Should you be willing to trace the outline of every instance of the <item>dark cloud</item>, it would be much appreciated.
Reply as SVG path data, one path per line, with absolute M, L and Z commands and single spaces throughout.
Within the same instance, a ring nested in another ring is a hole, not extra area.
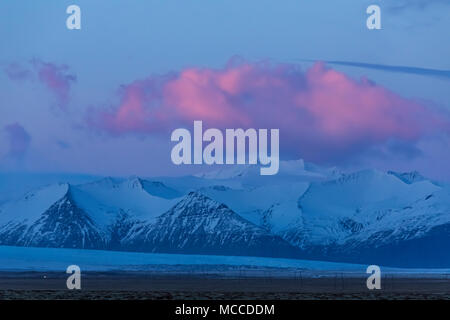
M 418 67 L 400 66 L 377 64 L 364 63 L 347 61 L 325 61 L 330 64 L 331 64 L 348 66 L 379 70 L 384 71 L 400 73 L 416 74 L 416 75 L 437 77 L 445 79 L 450 80 L 450 70 L 445 70 L 425 68 Z

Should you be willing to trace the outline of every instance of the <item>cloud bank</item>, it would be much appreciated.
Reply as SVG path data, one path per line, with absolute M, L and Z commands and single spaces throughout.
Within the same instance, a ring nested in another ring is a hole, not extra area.
M 402 146 L 398 151 L 414 149 L 414 144 L 421 138 L 428 135 L 449 133 L 449 115 L 430 108 L 416 101 L 404 98 L 387 89 L 365 78 L 355 80 L 318 62 L 305 72 L 291 64 L 250 63 L 243 61 L 231 61 L 224 69 L 189 68 L 177 73 L 160 76 L 154 76 L 125 85 L 120 89 L 120 100 L 117 105 L 107 109 L 90 109 L 87 118 L 89 126 L 113 135 L 136 134 L 166 134 L 181 126 L 191 128 L 193 120 L 203 120 L 205 126 L 221 128 L 279 128 L 281 149 L 287 156 L 302 157 L 308 160 L 322 162 L 334 162 L 351 158 L 364 151 L 385 144 Z

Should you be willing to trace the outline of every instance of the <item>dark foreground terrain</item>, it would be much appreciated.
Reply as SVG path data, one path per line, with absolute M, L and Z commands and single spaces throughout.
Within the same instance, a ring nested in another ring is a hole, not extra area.
M 188 299 L 192 300 L 203 299 L 247 299 L 251 300 L 266 299 L 446 299 L 450 299 L 450 279 L 448 275 L 416 277 L 403 277 L 399 275 L 387 275 L 381 278 L 382 290 L 368 290 L 366 286 L 366 278 L 362 276 L 353 276 L 337 273 L 324 276 L 312 275 L 305 276 L 298 274 L 296 276 L 280 278 L 267 276 L 251 277 L 240 275 L 227 276 L 210 274 L 197 275 L 175 274 L 165 275 L 139 272 L 133 273 L 111 273 L 87 272 L 82 274 L 81 290 L 67 290 L 66 281 L 68 274 L 52 272 L 51 273 L 33 272 L 16 273 L 0 272 L 0 299 L 167 299 Z

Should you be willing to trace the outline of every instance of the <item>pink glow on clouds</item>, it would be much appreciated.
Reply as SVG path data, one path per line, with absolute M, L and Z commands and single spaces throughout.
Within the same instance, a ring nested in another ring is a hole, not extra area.
M 140 134 L 167 133 L 181 126 L 191 128 L 193 120 L 203 120 L 205 126 L 221 128 L 280 128 L 281 151 L 294 156 L 300 156 L 308 160 L 325 161 L 347 158 L 368 148 L 392 141 L 413 144 L 425 135 L 441 132 L 449 133 L 449 117 L 416 101 L 403 98 L 387 89 L 364 78 L 358 81 L 351 78 L 318 62 L 304 73 L 296 65 L 242 62 L 231 64 L 222 69 L 194 68 L 185 69 L 177 74 L 150 77 L 144 80 L 136 81 L 123 87 L 121 101 L 117 107 L 107 110 L 91 109 L 87 119 L 91 126 L 113 134 L 136 133 Z
M 132 85 L 126 87 L 124 97 L 120 107 L 114 115 L 107 113 L 103 113 L 104 121 L 108 128 L 114 131 L 121 132 L 132 130 L 145 130 L 146 126 L 145 119 L 150 116 L 149 111 L 144 108 L 143 93 L 140 86 Z
M 244 77 L 247 70 L 245 67 L 241 70 L 228 70 L 222 73 L 218 73 L 210 70 L 189 69 L 181 72 L 177 78 L 167 83 L 163 93 L 165 104 L 171 107 L 176 114 L 181 118 L 188 121 L 193 121 L 199 119 L 207 122 L 216 123 L 223 125 L 250 125 L 251 122 L 246 114 L 229 98 L 238 95 L 241 87 L 239 81 Z

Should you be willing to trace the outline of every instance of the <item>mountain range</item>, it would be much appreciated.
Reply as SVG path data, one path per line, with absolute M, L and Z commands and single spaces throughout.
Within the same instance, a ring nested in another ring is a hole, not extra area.
M 309 259 L 403 267 L 437 268 L 450 266 L 450 186 L 430 180 L 416 172 L 400 173 L 391 171 L 365 170 L 354 172 L 344 172 L 336 168 L 324 168 L 298 160 L 281 162 L 279 174 L 272 176 L 261 176 L 257 166 L 235 166 L 194 176 L 149 178 L 134 177 L 124 178 L 93 178 L 80 181 L 67 179 L 33 189 L 20 196 L 8 193 L 7 187 L 0 188 L 3 200 L 0 206 L 0 245 L 63 248 L 97 249 L 122 251 L 276 257 Z

